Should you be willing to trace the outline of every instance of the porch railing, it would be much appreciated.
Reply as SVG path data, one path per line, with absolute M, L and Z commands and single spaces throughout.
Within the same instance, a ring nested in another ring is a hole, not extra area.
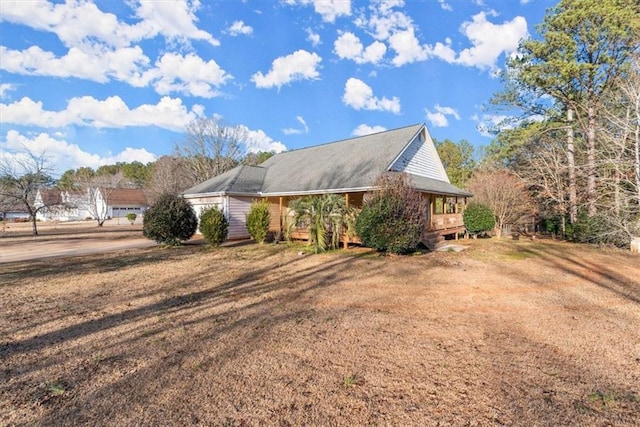
M 438 231 L 457 228 L 464 226 L 463 218 L 463 214 L 454 213 L 449 214 L 434 214 L 431 219 L 431 223 L 429 229 L 431 231 Z

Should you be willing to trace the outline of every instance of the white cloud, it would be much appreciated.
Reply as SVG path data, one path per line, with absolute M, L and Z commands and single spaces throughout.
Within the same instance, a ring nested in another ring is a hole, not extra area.
M 460 120 L 460 117 L 456 110 L 451 107 L 443 107 L 437 104 L 436 104 L 433 111 L 426 109 L 425 110 L 427 120 L 435 127 L 445 127 L 449 125 L 448 116 L 454 117 L 455 119 Z
M 320 56 L 315 53 L 310 53 L 304 50 L 299 50 L 287 56 L 277 58 L 272 62 L 272 66 L 269 72 L 265 75 L 261 72 L 255 73 L 251 78 L 258 88 L 265 88 L 280 87 L 291 82 L 301 80 L 317 79 L 320 74 L 318 70 L 319 64 L 322 60 Z
M 159 94 L 168 94 L 173 92 L 177 92 L 193 96 L 197 96 L 205 98 L 211 98 L 220 94 L 211 87 L 219 87 L 232 77 L 219 67 L 213 59 L 207 62 L 198 56 L 191 54 L 183 55 L 175 53 L 168 53 L 163 55 L 156 64 L 156 68 L 150 71 L 150 76 L 154 76 L 154 87 Z
M 472 21 L 463 23 L 461 27 L 462 33 L 466 35 L 471 42 L 473 46 L 460 52 L 456 60 L 457 63 L 467 66 L 473 66 L 482 69 L 495 69 L 498 57 L 503 53 L 508 54 L 517 50 L 519 41 L 528 36 L 527 23 L 524 17 L 518 16 L 512 20 L 501 24 L 494 24 L 487 21 L 485 12 L 481 12 L 473 16 Z
M 319 46 L 322 42 L 321 41 L 320 35 L 314 32 L 311 28 L 307 28 L 306 31 L 308 35 L 307 37 L 307 41 L 311 42 L 312 46 L 315 47 Z
M 251 130 L 245 126 L 241 126 L 247 133 L 246 147 L 248 152 L 268 152 L 272 151 L 279 153 L 287 150 L 286 146 L 282 143 L 278 141 L 275 141 L 262 130 Z
M 349 78 L 345 85 L 345 90 L 342 99 L 344 104 L 352 107 L 357 110 L 362 110 L 389 111 L 398 114 L 400 111 L 400 100 L 396 97 L 389 99 L 385 97 L 381 99 L 375 97 L 371 88 L 367 84 L 360 80 L 355 78 Z
M 476 123 L 476 127 L 478 131 L 482 136 L 489 137 L 494 137 L 495 135 L 491 133 L 491 130 L 500 129 L 505 129 L 512 128 L 513 124 L 512 117 L 506 115 L 484 114 L 481 116 L 475 114 L 471 117 Z
M 520 40 L 528 35 L 526 19 L 520 16 L 499 25 L 487 21 L 487 16 L 496 17 L 496 11 L 481 12 L 473 16 L 471 21 L 464 22 L 459 30 L 469 41 L 472 46 L 457 52 L 452 47 L 452 41 L 448 38 L 443 42 L 438 42 L 433 45 L 421 43 L 418 36 L 418 28 L 409 16 L 399 9 L 405 6 L 404 0 L 378 0 L 369 7 L 370 17 L 366 16 L 364 12 L 354 21 L 356 25 L 369 31 L 375 39 L 386 42 L 390 51 L 396 53 L 391 63 L 397 67 L 415 62 L 424 61 L 430 58 L 439 58 L 449 63 L 489 70 L 495 70 L 497 60 L 503 53 L 508 55 L 516 51 Z M 359 49 L 363 49 L 359 39 L 353 35 L 348 37 L 346 32 L 336 42 L 335 51 L 340 57 L 357 58 Z M 445 0 L 437 0 L 444 10 L 452 10 L 451 4 Z M 482 4 L 477 0 L 476 4 Z
M 0 83 L 0 99 L 1 99 L 8 95 L 8 92 L 16 90 L 16 86 L 12 84 L 8 83 Z
M 363 18 L 358 21 L 358 25 L 366 26 L 371 30 L 374 37 L 379 40 L 386 40 L 395 32 L 412 28 L 412 19 L 402 12 L 392 10 L 397 7 L 403 7 L 405 3 L 403 0 L 381 0 L 370 6 L 371 12 L 371 16 L 368 20 Z
M 45 128 L 58 128 L 73 125 L 101 128 L 119 128 L 135 126 L 154 126 L 175 131 L 182 131 L 188 123 L 203 114 L 203 107 L 196 105 L 189 111 L 179 98 L 163 97 L 156 105 L 146 104 L 130 109 L 120 97 L 113 96 L 101 101 L 89 96 L 70 99 L 65 110 L 57 111 L 48 111 L 43 109 L 42 102 L 37 102 L 26 97 L 16 102 L 9 104 L 0 104 L 0 113 L 3 122 L 17 125 L 34 126 Z
M 228 30 L 229 34 L 233 36 L 246 35 L 250 35 L 254 32 L 252 27 L 247 25 L 242 21 L 235 21 L 230 27 Z
M 69 1 L 58 4 L 45 1 L 19 1 L 3 0 L 3 9 L 0 19 L 29 26 L 35 29 L 54 33 L 68 47 L 100 44 L 116 47 L 127 47 L 143 39 L 148 39 L 160 35 L 172 41 L 203 40 L 215 46 L 220 44 L 211 34 L 197 28 L 195 12 L 200 8 L 199 0 L 128 2 L 132 5 L 136 5 L 135 15 L 141 20 L 131 25 L 119 21 L 117 16 L 101 11 L 94 2 L 80 1 Z
M 443 10 L 452 11 L 453 9 L 451 5 L 444 0 L 438 0 L 438 2 Z
M 301 128 L 289 128 L 283 129 L 283 133 L 286 135 L 293 135 L 297 134 L 308 133 L 309 131 L 308 125 L 302 116 L 296 116 L 296 119 L 301 126 Z
M 398 67 L 408 63 L 425 60 L 428 56 L 426 49 L 420 45 L 412 27 L 403 31 L 399 31 L 392 34 L 389 39 L 389 47 L 396 52 L 396 55 L 391 62 Z
M 456 59 L 456 53 L 451 46 L 452 42 L 450 38 L 446 38 L 444 43 L 438 42 L 433 46 L 426 46 L 425 50 L 430 57 L 436 57 L 441 59 L 449 63 L 454 63 Z
M 56 34 L 69 50 L 60 56 L 34 45 L 24 50 L 14 50 L 0 45 L 0 69 L 13 73 L 66 78 L 71 77 L 106 83 L 112 80 L 125 82 L 134 87 L 144 87 L 152 84 L 160 94 L 176 92 L 188 95 L 210 98 L 219 94 L 211 88 L 224 84 L 230 77 L 213 60 L 205 61 L 193 54 L 186 55 L 167 53 L 157 60 L 155 69 L 137 42 L 162 35 L 172 43 L 176 42 L 188 46 L 190 40 L 202 40 L 216 46 L 220 43 L 207 32 L 197 28 L 195 12 L 201 7 L 199 0 L 153 1 L 130 2 L 139 21 L 130 25 L 120 21 L 114 14 L 102 12 L 93 2 L 71 0 L 63 4 L 55 4 L 43 1 L 36 2 L 8 0 L 0 16 L 0 20 L 13 22 Z M 246 32 L 251 28 L 243 25 L 239 30 Z
M 156 62 L 154 69 L 148 66 L 149 60 L 138 46 L 113 50 L 98 47 L 82 48 L 71 48 L 65 56 L 57 57 L 51 52 L 46 52 L 35 45 L 23 51 L 10 50 L 0 45 L 0 55 L 3 59 L 0 63 L 0 69 L 13 73 L 67 78 L 73 77 L 106 83 L 112 79 L 125 82 L 135 87 L 145 87 L 152 84 L 158 94 L 162 95 L 174 92 L 206 98 L 211 98 L 220 94 L 212 88 L 222 86 L 233 77 L 219 67 L 213 59 L 206 62 L 201 58 L 193 54 L 182 55 L 177 53 L 166 53 Z
M 375 64 L 382 60 L 386 52 L 386 46 L 382 43 L 378 41 L 375 41 L 365 49 L 358 37 L 349 31 L 341 34 L 334 43 L 334 52 L 342 59 L 349 59 L 359 64 L 367 63 L 369 62 Z
M 200 0 L 195 0 L 191 1 L 187 0 L 181 0 L 179 1 L 140 1 L 136 15 L 144 20 L 138 25 L 145 29 L 145 38 L 149 38 L 159 34 L 171 40 L 175 40 L 182 41 L 186 39 L 201 40 L 206 41 L 215 47 L 221 44 L 212 35 L 205 31 L 198 29 L 196 25 L 197 19 L 195 12 L 200 8 Z
M 12 50 L 0 45 L 0 69 L 13 73 L 66 78 L 73 77 L 105 83 L 112 79 L 125 81 L 134 86 L 143 86 L 147 83 L 141 79 L 141 68 L 147 65 L 149 61 L 140 47 L 120 48 L 113 50 L 96 46 L 79 48 L 75 47 L 70 48 L 65 56 L 58 57 L 52 52 L 45 51 L 36 45 L 22 51 Z
M 487 137 L 495 137 L 495 133 L 504 130 L 513 129 L 525 123 L 540 122 L 547 120 L 549 118 L 542 115 L 533 115 L 526 118 L 502 114 L 483 114 L 481 115 L 475 114 L 471 117 L 476 123 L 476 128 L 481 135 Z
M 375 126 L 370 126 L 365 124 L 361 124 L 355 128 L 352 132 L 353 137 L 354 136 L 362 136 L 380 132 L 384 131 L 387 129 L 385 127 L 377 125 Z
M 325 22 L 335 22 L 336 17 L 345 16 L 350 16 L 351 12 L 351 0 L 285 0 L 285 3 L 289 5 L 308 5 L 313 4 L 315 12 L 321 15 Z
M 79 167 L 87 166 L 95 169 L 102 165 L 115 163 L 119 161 L 126 162 L 138 161 L 146 163 L 156 160 L 156 156 L 145 149 L 136 149 L 128 147 L 119 153 L 114 154 L 110 153 L 104 157 L 84 151 L 77 145 L 69 143 L 62 139 L 55 138 L 46 133 L 41 133 L 32 138 L 25 136 L 14 130 L 10 130 L 6 135 L 4 143 L 6 147 L 0 154 L 6 158 L 11 158 L 19 155 L 18 153 L 24 149 L 45 157 L 48 163 L 54 167 L 57 175 L 69 169 L 75 169 Z

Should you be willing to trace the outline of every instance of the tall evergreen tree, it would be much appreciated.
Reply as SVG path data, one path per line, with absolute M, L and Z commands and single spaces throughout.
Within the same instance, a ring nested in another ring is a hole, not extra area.
M 557 120 L 573 112 L 577 123 L 586 137 L 586 199 L 589 215 L 596 214 L 597 187 L 596 178 L 597 121 L 601 97 L 611 86 L 615 80 L 627 72 L 631 53 L 637 48 L 635 41 L 640 30 L 640 17 L 637 0 L 562 0 L 553 8 L 549 10 L 543 22 L 538 28 L 540 39 L 529 39 L 521 43 L 518 55 L 509 61 L 506 74 L 507 84 L 505 91 L 497 95 L 494 101 L 520 107 L 530 115 L 542 114 L 547 118 L 553 117 Z M 568 163 L 571 164 L 574 154 L 572 147 L 573 139 L 570 132 L 567 136 L 568 146 Z M 565 126 L 574 126 L 571 121 Z

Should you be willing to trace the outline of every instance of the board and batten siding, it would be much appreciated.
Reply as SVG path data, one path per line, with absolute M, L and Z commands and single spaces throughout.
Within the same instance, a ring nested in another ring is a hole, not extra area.
M 434 179 L 450 183 L 449 179 L 443 166 L 431 137 L 421 132 L 415 137 L 400 156 L 393 164 L 390 169 L 394 171 L 407 173 Z

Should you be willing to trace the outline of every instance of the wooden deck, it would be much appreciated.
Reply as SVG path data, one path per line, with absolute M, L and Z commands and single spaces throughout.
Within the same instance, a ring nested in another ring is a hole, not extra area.
M 456 229 L 464 228 L 463 215 L 456 213 L 450 214 L 439 214 L 433 215 L 430 226 L 428 226 L 427 231 L 444 231 L 448 234 L 454 233 Z

